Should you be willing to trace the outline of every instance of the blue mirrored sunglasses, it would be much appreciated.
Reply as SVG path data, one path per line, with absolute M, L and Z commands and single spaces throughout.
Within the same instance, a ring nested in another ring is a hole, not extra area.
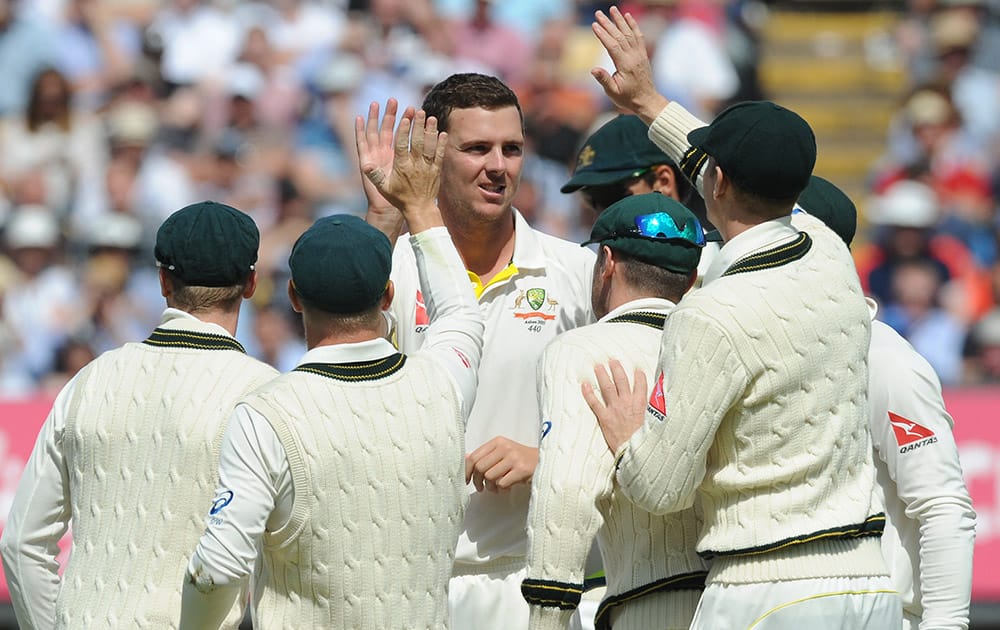
M 636 236 L 656 240 L 668 241 L 673 240 L 682 240 L 699 247 L 704 247 L 706 243 L 703 229 L 699 221 L 693 217 L 685 223 L 684 228 L 679 228 L 671 215 L 665 212 L 658 212 L 635 217 L 635 227 L 628 230 L 624 233 L 614 233 L 605 238 L 612 238 L 622 236 Z

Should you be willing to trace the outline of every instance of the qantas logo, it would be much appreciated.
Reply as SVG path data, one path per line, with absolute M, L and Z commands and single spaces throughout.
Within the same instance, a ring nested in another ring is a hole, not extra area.
M 888 412 L 889 420 L 901 453 L 919 448 L 927 444 L 931 444 L 938 441 L 933 431 L 904 417 L 892 412 Z
M 419 331 L 421 327 L 429 325 L 429 319 L 421 290 L 417 290 L 415 300 L 415 321 L 414 323 Z
M 648 404 L 648 408 L 661 422 L 665 417 L 665 413 L 666 409 L 663 386 L 663 374 L 661 371 L 651 394 Z

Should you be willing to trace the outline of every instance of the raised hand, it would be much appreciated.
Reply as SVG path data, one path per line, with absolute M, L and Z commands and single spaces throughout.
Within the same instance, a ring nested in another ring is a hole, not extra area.
M 619 107 L 633 112 L 649 124 L 669 101 L 656 91 L 644 38 L 635 19 L 629 14 L 622 14 L 616 6 L 609 9 L 610 17 L 602 11 L 596 11 L 592 30 L 611 57 L 616 70 L 613 75 L 599 67 L 592 68 L 591 74 L 601 85 L 610 99 Z
M 414 232 L 442 224 L 435 202 L 440 182 L 440 173 L 448 134 L 437 131 L 437 120 L 433 117 L 428 118 L 423 110 L 416 112 L 410 106 L 403 114 L 391 142 L 391 153 L 387 141 L 391 126 L 388 110 L 381 126 L 377 127 L 377 104 L 370 108 L 367 125 L 359 116 L 356 120 L 357 147 L 361 171 L 377 193 L 393 206 L 400 210 Z
M 597 419 L 602 432 L 612 454 L 617 454 L 618 449 L 641 427 L 644 421 L 647 402 L 647 387 L 645 373 L 637 368 L 633 376 L 634 385 L 630 385 L 628 377 L 621 363 L 613 359 L 609 363 L 611 375 L 602 364 L 595 366 L 595 373 L 602 396 L 597 396 L 591 384 L 587 382 L 582 383 L 582 392 L 584 397 Z
M 402 215 L 380 192 L 364 173 L 364 167 L 367 159 L 390 171 L 394 152 L 393 135 L 398 106 L 396 99 L 390 98 L 386 103 L 384 116 L 379 120 L 380 107 L 377 102 L 370 103 L 367 121 L 358 116 L 355 121 L 356 141 L 363 188 L 368 202 L 367 222 L 383 232 L 394 242 L 402 230 L 404 220 Z M 366 158 L 362 157 L 362 137 L 366 148 Z

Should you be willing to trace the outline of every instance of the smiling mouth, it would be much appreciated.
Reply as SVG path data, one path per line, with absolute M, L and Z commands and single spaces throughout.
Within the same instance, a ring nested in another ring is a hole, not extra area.
M 490 194 L 501 195 L 506 191 L 506 185 L 498 184 L 479 184 L 480 189 Z

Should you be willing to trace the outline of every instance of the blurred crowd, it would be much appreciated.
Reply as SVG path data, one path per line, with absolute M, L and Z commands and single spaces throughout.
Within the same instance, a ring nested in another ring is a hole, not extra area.
M 881 303 L 879 317 L 902 334 L 928 359 L 946 385 L 1000 382 L 1000 218 L 997 211 L 1000 186 L 1000 4 L 994 0 L 908 0 L 895 33 L 895 47 L 908 84 L 890 125 L 885 155 L 871 168 L 870 193 L 865 210 L 870 229 L 867 244 L 854 250 L 860 274 L 867 292 Z
M 589 28 L 593 12 L 611 3 L 559 0 L 0 0 L 0 398 L 55 392 L 83 363 L 120 343 L 142 340 L 156 325 L 163 307 L 152 257 L 152 240 L 159 222 L 177 208 L 206 198 L 228 203 L 251 214 L 261 229 L 260 289 L 242 314 L 238 336 L 250 353 L 286 371 L 305 351 L 297 318 L 286 301 L 287 255 L 292 243 L 316 218 L 334 213 L 364 214 L 365 205 L 354 152 L 354 120 L 372 101 L 419 105 L 427 88 L 453 72 L 478 71 L 502 77 L 519 95 L 526 119 L 528 157 L 516 205 L 537 228 L 566 238 L 584 240 L 594 218 L 577 196 L 560 194 L 583 138 L 615 113 L 589 71 L 594 65 L 612 67 Z M 996 194 L 1000 161 L 1000 18 L 980 1 L 915 0 L 901 17 L 897 45 L 913 85 L 892 125 L 886 156 L 872 171 L 868 220 L 874 232 L 856 252 L 866 287 L 882 304 L 880 316 L 902 332 L 932 363 L 947 384 L 1000 380 L 1000 272 Z M 658 89 L 706 120 L 733 101 L 764 98 L 756 77 L 767 7 L 756 0 L 638 0 L 615 3 L 637 16 L 647 39 Z

